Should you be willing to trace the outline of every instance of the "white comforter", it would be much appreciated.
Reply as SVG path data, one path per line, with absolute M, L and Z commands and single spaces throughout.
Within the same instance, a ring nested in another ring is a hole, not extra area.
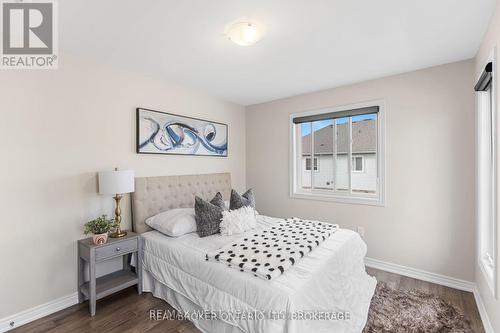
M 327 332 L 361 332 L 365 324 L 370 303 L 377 281 L 366 274 L 363 259 L 366 253 L 366 246 L 357 233 L 340 228 L 335 234 L 319 246 L 279 277 L 270 281 L 263 280 L 214 262 L 205 261 L 205 254 L 229 243 L 242 235 L 230 236 L 214 235 L 200 239 L 194 232 L 178 238 L 168 237 L 156 231 L 143 234 L 144 269 L 159 282 L 185 297 L 203 309 L 213 311 L 255 313 L 283 313 L 298 315 L 306 311 L 308 316 L 314 311 L 331 317 L 333 312 L 349 312 L 348 320 L 313 320 L 271 319 L 257 320 L 225 315 L 223 320 L 245 332 L 253 333 L 262 332 L 278 333 Z M 279 220 L 263 216 L 258 216 L 259 227 L 269 227 Z

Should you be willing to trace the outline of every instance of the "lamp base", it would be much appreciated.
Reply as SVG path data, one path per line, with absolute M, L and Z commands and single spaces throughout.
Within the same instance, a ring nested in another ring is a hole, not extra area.
M 109 235 L 112 238 L 119 238 L 123 237 L 127 235 L 127 233 L 128 232 L 124 231 L 119 230 L 119 231 L 114 232 Z

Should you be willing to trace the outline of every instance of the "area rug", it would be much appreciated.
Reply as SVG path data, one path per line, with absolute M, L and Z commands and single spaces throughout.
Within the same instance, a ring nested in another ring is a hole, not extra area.
M 434 295 L 424 292 L 416 290 L 397 290 L 380 281 L 377 286 L 375 294 L 372 300 L 367 323 L 363 333 L 456 333 L 474 333 L 469 322 L 461 311 L 446 301 Z

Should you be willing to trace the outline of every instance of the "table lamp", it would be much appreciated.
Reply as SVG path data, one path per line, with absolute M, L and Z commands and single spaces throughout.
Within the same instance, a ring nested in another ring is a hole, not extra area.
M 119 170 L 116 167 L 114 171 L 99 172 L 98 176 L 99 190 L 99 194 L 109 195 L 113 195 L 116 203 L 115 214 L 115 221 L 117 225 L 117 228 L 115 232 L 110 234 L 110 237 L 117 238 L 126 236 L 127 232 L 121 230 L 120 224 L 121 222 L 121 216 L 120 201 L 125 193 L 129 193 L 134 192 L 134 170 Z

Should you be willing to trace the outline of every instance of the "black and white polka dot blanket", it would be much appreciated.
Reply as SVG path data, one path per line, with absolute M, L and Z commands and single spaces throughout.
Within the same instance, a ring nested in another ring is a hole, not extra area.
M 243 237 L 221 248 L 206 255 L 206 260 L 219 262 L 241 271 L 250 273 L 257 277 L 269 280 L 279 276 L 338 230 L 338 225 L 314 221 L 310 221 L 297 218 L 282 219 L 274 226 L 259 230 L 254 233 L 250 233 Z

